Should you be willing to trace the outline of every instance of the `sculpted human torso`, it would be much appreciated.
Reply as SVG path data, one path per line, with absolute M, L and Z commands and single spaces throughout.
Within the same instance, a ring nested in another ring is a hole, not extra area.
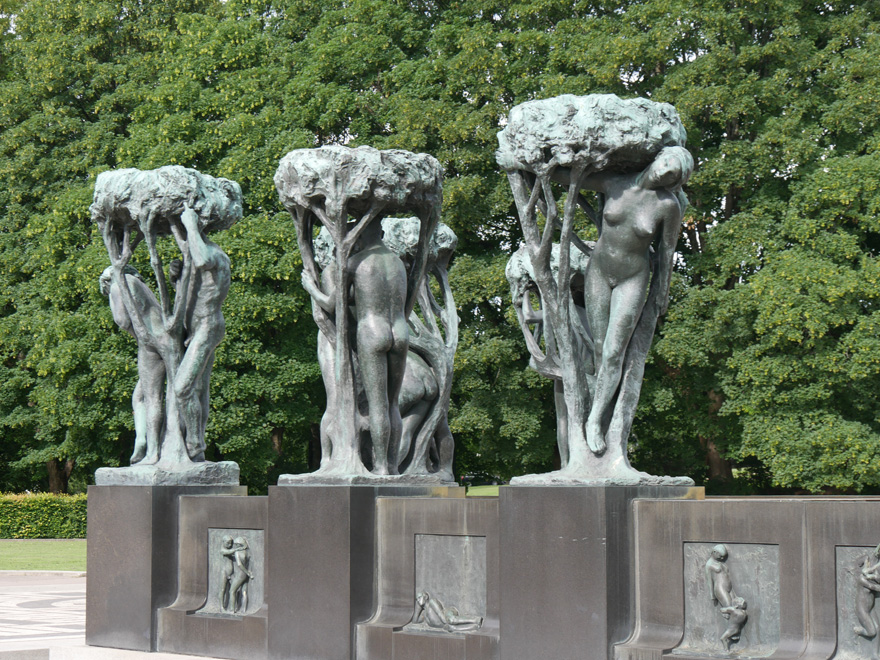
M 642 188 L 635 185 L 639 174 L 608 178 L 605 186 L 606 196 L 602 219 L 602 232 L 599 237 L 592 257 L 603 277 L 607 278 L 610 286 L 615 286 L 625 279 L 643 274 L 649 267 L 649 249 L 666 222 L 681 216 L 681 208 L 678 199 L 666 189 L 655 190 Z

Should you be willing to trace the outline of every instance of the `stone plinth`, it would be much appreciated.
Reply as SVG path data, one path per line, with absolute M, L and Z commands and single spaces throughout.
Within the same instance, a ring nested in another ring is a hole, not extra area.
M 665 486 L 607 487 L 501 487 L 500 492 L 500 564 L 501 568 L 500 653 L 501 660 L 598 660 L 611 657 L 613 645 L 627 638 L 633 624 L 633 592 L 634 538 L 632 515 L 633 500 L 640 498 L 703 498 L 703 488 Z
M 86 642 L 90 645 L 145 651 L 156 651 L 157 629 L 157 609 L 171 604 L 177 596 L 177 573 L 178 500 L 181 495 L 246 495 L 247 489 L 242 486 L 90 486 L 88 490 L 88 551 Z
M 268 497 L 233 497 L 185 496 L 180 498 L 179 570 L 178 593 L 175 602 L 159 611 L 158 650 L 171 653 L 206 655 L 239 660 L 260 660 L 266 658 L 267 638 L 267 614 L 264 595 L 268 584 L 265 540 L 267 535 Z M 219 540 L 224 536 L 249 538 L 249 568 L 255 577 L 247 583 L 249 606 L 236 614 L 221 604 L 224 575 Z
M 615 660 L 707 660 L 720 657 L 853 660 L 871 657 L 874 641 L 856 634 L 856 591 L 860 560 L 873 553 L 880 538 L 880 502 L 875 498 L 714 498 L 703 501 L 639 501 L 634 510 L 637 533 L 635 573 L 637 622 L 632 637 L 615 648 Z M 723 544 L 729 552 L 725 561 L 735 594 L 747 601 L 748 618 L 739 637 L 726 652 L 720 639 L 728 623 L 712 600 L 705 564 L 716 544 Z
M 498 498 L 446 498 L 380 498 L 377 503 L 378 557 L 377 591 L 375 613 L 368 621 L 357 626 L 357 660 L 407 660 L 411 659 L 498 660 L 499 566 Z M 416 596 L 420 592 L 428 592 L 447 608 L 454 607 L 461 616 L 482 616 L 480 628 L 466 631 L 448 631 L 412 623 L 417 610 Z
M 375 589 L 376 535 L 375 513 L 377 497 L 431 497 L 464 496 L 464 489 L 455 487 L 407 486 L 334 486 L 298 485 L 270 487 L 268 554 L 271 564 L 271 575 L 268 591 L 268 657 L 273 660 L 350 660 L 353 656 L 355 625 L 368 619 L 372 615 Z

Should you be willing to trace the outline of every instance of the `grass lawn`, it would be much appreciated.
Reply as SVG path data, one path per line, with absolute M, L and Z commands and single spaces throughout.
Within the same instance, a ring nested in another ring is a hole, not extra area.
M 86 539 L 32 540 L 10 540 L 2 539 L 0 543 L 0 570 L 51 570 L 86 571 Z
M 467 489 L 467 496 L 481 497 L 494 496 L 498 496 L 499 492 L 499 486 L 495 485 L 485 485 L 481 486 L 472 486 Z

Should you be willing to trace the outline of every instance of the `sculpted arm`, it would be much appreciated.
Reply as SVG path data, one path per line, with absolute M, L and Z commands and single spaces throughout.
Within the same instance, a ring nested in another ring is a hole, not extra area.
M 323 310 L 329 314 L 335 314 L 336 296 L 336 287 L 332 286 L 329 292 L 325 293 L 318 284 L 306 270 L 303 270 L 302 277 L 302 285 L 312 298 Z
M 185 209 L 181 216 L 181 221 L 187 233 L 186 245 L 193 264 L 196 269 L 200 270 L 212 265 L 214 258 L 214 251 L 207 246 L 201 234 L 198 224 L 198 215 L 186 204 Z
M 657 274 L 658 280 L 658 293 L 660 305 L 660 315 L 666 314 L 668 306 L 672 269 L 676 247 L 681 228 L 681 220 L 682 214 L 673 212 L 664 219 L 661 235 L 657 251 L 658 263 Z

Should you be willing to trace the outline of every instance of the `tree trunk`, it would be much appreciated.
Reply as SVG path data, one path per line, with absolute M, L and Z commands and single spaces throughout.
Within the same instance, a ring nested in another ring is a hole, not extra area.
M 66 494 L 68 491 L 69 478 L 75 464 L 74 459 L 67 459 L 63 464 L 57 459 L 50 459 L 46 464 L 48 473 L 49 485 L 49 490 L 54 494 Z
M 706 452 L 706 461 L 709 468 L 709 479 L 715 481 L 731 481 L 733 477 L 731 462 L 721 456 L 713 440 L 709 439 L 702 439 Z

